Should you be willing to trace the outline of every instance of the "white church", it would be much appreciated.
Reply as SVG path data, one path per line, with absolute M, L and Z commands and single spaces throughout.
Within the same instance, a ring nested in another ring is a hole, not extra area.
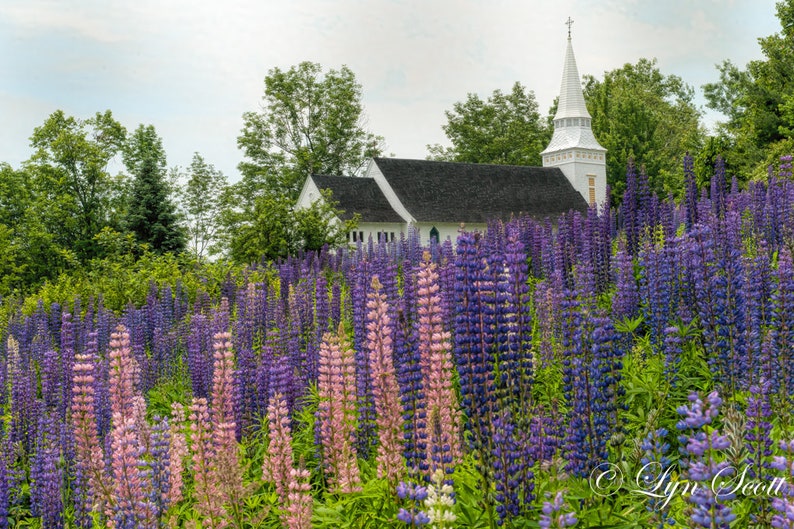
M 462 222 L 470 230 L 485 230 L 487 220 L 527 214 L 535 218 L 556 217 L 571 210 L 584 211 L 591 205 L 602 205 L 606 199 L 606 150 L 598 142 L 591 129 L 591 118 L 585 104 L 569 31 L 557 111 L 554 117 L 554 133 L 548 146 L 542 153 L 543 167 L 537 167 L 444 162 L 391 158 L 371 158 L 362 177 L 314 175 L 306 179 L 297 204 L 297 208 L 305 208 L 321 198 L 320 190 L 330 190 L 345 220 L 357 213 L 360 217 L 358 228 L 347 237 L 351 242 L 383 239 L 394 240 L 410 226 L 417 227 L 423 243 L 430 238 L 455 240 Z

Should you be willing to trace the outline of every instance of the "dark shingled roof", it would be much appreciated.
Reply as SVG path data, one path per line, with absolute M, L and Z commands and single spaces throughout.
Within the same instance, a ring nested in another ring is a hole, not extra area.
M 458 163 L 388 158 L 375 158 L 375 162 L 402 203 L 417 221 L 436 222 L 474 222 L 483 223 L 493 218 L 508 219 L 511 215 L 526 214 L 536 217 L 557 216 L 570 210 L 586 211 L 587 204 L 581 194 L 575 190 L 559 168 Z
M 354 213 L 360 213 L 362 222 L 387 222 L 404 223 L 403 219 L 392 208 L 376 183 L 373 178 L 319 175 L 312 175 L 312 179 L 319 189 L 331 189 L 332 197 L 338 204 L 338 208 L 345 212 L 341 215 L 343 221 L 352 217 Z

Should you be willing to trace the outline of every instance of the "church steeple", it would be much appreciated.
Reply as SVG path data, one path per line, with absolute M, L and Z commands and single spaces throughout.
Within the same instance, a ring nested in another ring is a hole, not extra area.
M 573 50 L 569 27 L 569 34 L 568 38 L 557 111 L 554 118 L 555 121 L 564 118 L 589 118 L 591 117 L 587 110 L 582 90 L 580 77 L 577 66 Z
M 557 110 L 553 120 L 554 130 L 549 146 L 541 153 L 544 167 L 559 167 L 571 183 L 582 195 L 589 204 L 600 204 L 606 199 L 606 181 L 605 158 L 606 150 L 598 143 L 591 129 L 591 117 L 586 107 L 579 74 L 573 50 L 570 29 L 573 22 L 569 17 L 567 22 L 568 28 L 568 38 Z

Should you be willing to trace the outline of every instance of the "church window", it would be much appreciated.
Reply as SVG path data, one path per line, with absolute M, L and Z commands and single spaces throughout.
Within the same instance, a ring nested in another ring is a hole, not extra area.
M 430 238 L 432 241 L 434 238 L 437 243 L 439 240 L 440 235 L 438 230 L 434 225 L 429 232 Z
M 588 175 L 589 198 L 589 205 L 596 205 L 595 182 L 595 176 Z

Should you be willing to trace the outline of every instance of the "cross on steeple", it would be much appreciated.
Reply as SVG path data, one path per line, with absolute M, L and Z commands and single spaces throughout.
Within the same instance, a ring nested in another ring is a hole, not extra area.
M 571 36 L 571 25 L 572 25 L 574 21 L 570 18 L 570 15 L 565 23 L 568 27 L 568 37 L 570 40 Z

